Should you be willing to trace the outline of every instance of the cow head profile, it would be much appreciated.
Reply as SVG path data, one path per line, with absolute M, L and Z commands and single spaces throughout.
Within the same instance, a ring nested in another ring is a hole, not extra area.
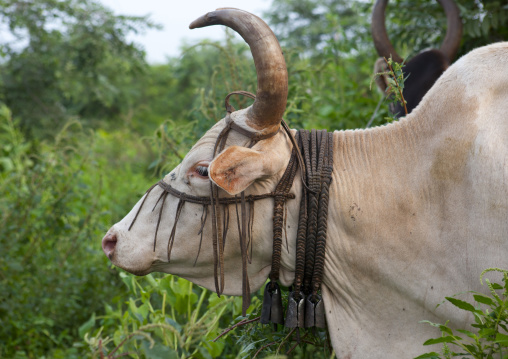
M 229 132 L 225 149 L 214 157 L 214 147 L 221 132 L 227 125 L 226 118 L 219 121 L 196 143 L 178 166 L 164 177 L 163 181 L 186 195 L 210 197 L 211 181 L 220 188 L 219 197 L 231 197 L 245 190 L 245 194 L 272 192 L 287 165 L 291 151 L 291 145 L 287 138 L 287 134 L 279 130 L 287 99 L 288 81 L 286 66 L 282 51 L 274 34 L 261 19 L 249 13 L 237 9 L 223 8 L 205 15 L 190 24 L 190 29 L 218 24 L 226 25 L 239 33 L 250 46 L 257 72 L 258 82 L 255 102 L 248 108 L 232 112 L 228 117 L 239 129 Z M 154 271 L 177 274 L 209 289 L 214 289 L 214 255 L 211 243 L 212 224 L 210 209 L 200 204 L 187 203 L 179 209 L 178 198 L 169 195 L 167 199 L 161 200 L 162 189 L 156 186 L 140 200 L 128 215 L 109 230 L 102 243 L 104 252 L 115 265 L 137 275 L 144 275 Z M 265 281 L 270 269 L 271 247 L 270 221 L 274 207 L 270 200 L 261 200 L 254 204 L 256 215 L 252 217 L 251 227 L 256 236 L 251 244 L 249 275 L 251 290 L 257 290 Z M 238 209 L 234 204 L 224 207 L 223 218 L 231 218 L 228 233 L 224 240 L 225 284 L 224 293 L 239 295 L 242 288 L 241 257 L 236 220 Z M 243 131 L 269 137 L 247 147 L 252 140 Z M 169 240 L 175 230 L 170 261 L 168 253 Z
M 408 114 L 418 105 L 423 97 L 441 75 L 453 61 L 460 45 L 462 30 L 462 23 L 460 17 L 460 12 L 453 0 L 438 0 L 442 6 L 447 16 L 447 32 L 440 49 L 431 49 L 423 51 L 412 58 L 406 61 L 403 72 L 406 79 L 403 94 L 407 104 Z M 386 65 L 383 58 L 391 58 L 395 61 L 400 63 L 404 61 L 396 52 L 388 37 L 385 25 L 385 9 L 389 0 L 377 0 L 373 9 L 371 29 L 375 47 L 380 58 L 376 61 L 374 72 L 378 73 L 386 71 Z M 398 117 L 404 116 L 404 107 L 398 103 L 390 106 L 390 111 Z M 385 92 L 388 86 L 385 75 L 377 78 L 376 82 L 381 91 Z

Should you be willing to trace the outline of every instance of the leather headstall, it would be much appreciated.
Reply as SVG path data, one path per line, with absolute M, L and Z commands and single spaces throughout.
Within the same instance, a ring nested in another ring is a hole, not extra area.
M 246 264 L 251 262 L 252 244 L 252 228 L 254 220 L 254 202 L 260 200 L 268 198 L 274 198 L 276 203 L 283 208 L 287 199 L 294 199 L 296 195 L 289 193 L 296 171 L 295 161 L 293 153 L 288 167 L 275 191 L 259 195 L 247 195 L 243 192 L 232 197 L 219 197 L 219 187 L 210 181 L 211 195 L 207 197 L 190 195 L 179 191 L 162 180 L 148 189 L 142 202 L 129 228 L 129 231 L 135 222 L 150 192 L 157 186 L 163 190 L 151 212 L 153 212 L 157 206 L 161 202 L 154 238 L 154 252 L 156 247 L 157 235 L 166 198 L 169 194 L 179 199 L 175 216 L 175 220 L 168 240 L 167 255 L 169 263 L 176 233 L 176 227 L 184 204 L 188 202 L 202 205 L 201 226 L 199 231 L 200 239 L 199 246 L 194 265 L 197 263 L 203 238 L 203 231 L 209 212 L 208 207 L 211 207 L 212 227 L 212 240 L 214 260 L 214 275 L 216 292 L 220 296 L 224 289 L 224 250 L 229 224 L 229 205 L 235 205 L 236 211 L 242 259 L 242 293 L 243 299 L 242 310 L 244 317 L 250 304 L 250 290 Z M 272 137 L 279 133 L 280 128 L 270 133 L 252 132 L 236 124 L 231 118 L 230 114 L 235 110 L 229 103 L 229 97 L 234 94 L 242 95 L 255 98 L 253 94 L 241 91 L 231 93 L 226 97 L 225 104 L 227 112 L 225 120 L 226 125 L 218 136 L 213 150 L 212 159 L 225 148 L 228 135 L 232 129 L 251 139 L 247 147 L 251 148 L 255 143 Z M 282 127 L 292 138 L 288 126 L 284 123 Z M 289 179 L 287 174 L 291 166 L 292 175 Z M 238 208 L 239 203 L 241 215 Z M 246 209 L 249 203 L 249 210 Z
M 274 198 L 273 231 L 273 250 L 271 271 L 269 276 L 270 282 L 265 286 L 260 322 L 264 324 L 270 323 L 283 324 L 287 327 L 325 327 L 324 308 L 319 291 L 323 273 L 327 226 L 328 194 L 333 165 L 333 135 L 324 131 L 313 131 L 300 130 L 294 137 L 287 125 L 282 119 L 281 127 L 287 134 L 293 145 L 291 156 L 285 171 L 274 191 L 259 195 L 246 195 L 243 191 L 239 196 L 219 197 L 219 187 L 210 181 L 210 196 L 194 196 L 179 191 L 161 180 L 148 189 L 129 228 L 131 229 L 152 189 L 158 186 L 163 190 L 152 210 L 161 202 L 154 238 L 154 252 L 156 247 L 157 235 L 166 198 L 169 194 L 179 199 L 174 222 L 167 245 L 167 257 L 169 263 L 176 233 L 176 227 L 183 207 L 186 202 L 202 205 L 201 226 L 199 231 L 200 241 L 194 265 L 196 265 L 202 243 L 204 226 L 211 206 L 212 230 L 212 241 L 214 260 L 214 275 L 216 292 L 220 296 L 224 289 L 224 250 L 229 224 L 229 205 L 235 205 L 242 261 L 242 315 L 246 316 L 246 311 L 250 304 L 250 290 L 247 266 L 251 261 L 253 239 L 252 234 L 254 218 L 254 202 L 268 198 Z M 302 199 L 300 205 L 297 239 L 295 281 L 288 299 L 288 307 L 285 321 L 282 305 L 281 289 L 278 285 L 283 234 L 284 230 L 287 244 L 286 222 L 287 214 L 286 203 L 288 199 L 295 199 L 295 195 L 290 192 L 298 168 L 300 168 L 302 183 Z M 235 110 L 229 103 L 229 96 L 240 95 L 256 98 L 253 94 L 242 91 L 229 93 L 225 100 L 227 114 L 225 120 L 226 125 L 217 137 L 212 156 L 213 158 L 224 149 L 229 132 L 234 130 L 249 138 L 249 148 L 259 141 L 270 138 L 279 133 L 280 129 L 268 134 L 250 131 L 236 124 L 229 115 Z

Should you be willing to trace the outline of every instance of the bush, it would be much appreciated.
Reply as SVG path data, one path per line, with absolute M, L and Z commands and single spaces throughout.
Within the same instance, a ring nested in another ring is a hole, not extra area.
M 84 132 L 76 122 L 71 122 L 51 141 L 44 142 L 28 141 L 19 130 L 16 121 L 11 120 L 10 111 L 4 106 L 0 106 L 0 247 L 2 251 L 0 258 L 0 315 L 2 322 L 0 329 L 0 357 L 19 357 L 40 358 L 52 352 L 52 357 L 73 357 L 75 351 L 71 350 L 62 355 L 62 349 L 71 348 L 76 338 L 79 325 L 88 319 L 91 313 L 103 311 L 103 302 L 111 302 L 121 291 L 116 271 L 107 271 L 108 263 L 100 248 L 100 240 L 112 222 L 120 218 L 133 203 L 133 187 L 142 188 L 148 184 L 144 174 L 123 173 L 121 178 L 130 178 L 125 183 L 108 176 L 106 170 L 115 170 L 108 159 L 99 154 L 103 145 L 102 136 Z M 124 151 L 131 163 L 136 163 L 128 151 Z
M 494 268 L 483 271 L 480 277 L 481 282 L 485 273 L 496 271 L 503 273 L 502 285 L 498 283 L 492 283 L 486 278 L 485 282 L 490 291 L 490 296 L 485 295 L 474 291 L 470 292 L 476 302 L 476 306 L 468 302 L 452 297 L 446 297 L 446 301 L 457 307 L 470 313 L 474 318 L 474 323 L 470 325 L 477 330 L 475 332 L 464 330 L 455 330 L 466 337 L 458 336 L 446 323 L 443 325 L 425 321 L 427 323 L 438 328 L 441 332 L 441 337 L 427 340 L 423 345 L 429 345 L 443 343 L 442 354 L 432 352 L 421 355 L 417 359 L 461 358 L 470 357 L 477 359 L 508 359 L 508 270 Z

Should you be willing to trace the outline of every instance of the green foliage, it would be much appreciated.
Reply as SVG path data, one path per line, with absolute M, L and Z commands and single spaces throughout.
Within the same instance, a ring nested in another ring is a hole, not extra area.
M 347 53 L 351 51 L 370 54 L 375 53 L 370 32 L 370 18 L 374 1 L 366 2 L 358 0 L 307 0 L 303 1 L 285 0 L 273 0 L 271 8 L 264 16 L 278 35 L 282 44 L 292 48 L 297 47 L 301 53 L 310 56 L 322 56 L 321 50 L 324 45 L 334 42 L 346 45 Z M 446 33 L 446 17 L 442 8 L 437 1 L 421 0 L 390 0 L 386 12 L 386 26 L 391 41 L 401 56 L 408 57 L 428 48 L 439 48 Z M 459 57 L 477 47 L 508 39 L 508 7 L 505 0 L 455 0 L 460 10 L 464 28 Z
M 194 46 L 183 48 L 183 55 L 177 72 L 181 77 L 182 85 L 194 90 L 194 95 L 188 109 L 188 116 L 197 122 L 196 127 L 203 133 L 209 129 L 211 125 L 225 116 L 224 99 L 228 93 L 241 89 L 247 91 L 255 93 L 257 83 L 255 69 L 248 46 L 242 42 L 235 41 L 232 32 L 228 30 L 225 33 L 225 39 L 224 43 L 204 41 Z M 249 106 L 253 101 L 241 96 L 234 96 L 230 101 L 237 109 Z
M 322 47 L 326 44 L 336 43 L 344 52 L 357 51 L 362 51 L 372 47 L 370 39 L 370 23 L 369 19 L 370 5 L 358 0 L 305 0 L 301 1 L 287 0 L 273 0 L 270 10 L 264 14 L 264 17 L 274 30 L 283 45 L 290 48 L 298 48 L 304 55 L 320 56 Z
M 91 351 L 92 359 L 104 356 L 110 358 L 127 353 L 133 358 L 180 358 L 184 357 L 201 358 L 210 358 L 225 357 L 228 351 L 223 342 L 212 341 L 219 334 L 219 322 L 225 318 L 238 316 L 241 311 L 241 298 L 221 296 L 220 298 L 186 280 L 169 275 L 158 278 L 153 275 L 137 278 L 120 272 L 120 276 L 127 287 L 131 296 L 127 302 L 118 304 L 116 308 L 106 304 L 106 314 L 102 316 L 93 316 L 81 326 L 80 331 Z M 100 328 L 94 328 L 95 323 L 100 324 Z
M 145 17 L 117 16 L 94 0 L 38 0 L 34 1 L 2 0 L 0 4 L 0 21 L 7 24 L 11 36 L 2 36 L 0 43 L 0 100 L 9 106 L 25 131 L 37 129 L 36 134 L 54 134 L 70 117 L 77 116 L 94 124 L 107 118 L 111 120 L 118 118 L 122 112 L 127 110 L 128 96 L 124 88 L 129 78 L 142 72 L 146 66 L 143 50 L 126 40 L 128 34 L 155 26 Z
M 387 83 L 387 87 L 385 91 L 386 98 L 390 100 L 391 103 L 398 103 L 402 104 L 405 111 L 405 115 L 409 114 L 406 107 L 406 101 L 403 95 L 405 80 L 403 71 L 404 63 L 400 64 L 394 61 L 391 56 L 389 59 L 383 58 L 387 66 L 387 71 L 374 74 L 370 86 L 372 89 L 372 85 L 378 77 L 383 77 Z M 393 121 L 397 119 L 394 117 L 387 117 L 386 120 L 389 121 Z
M 421 0 L 390 0 L 386 13 L 386 26 L 391 41 L 401 56 L 406 57 L 411 56 L 427 48 L 439 48 L 446 34 L 446 17 L 442 8 L 437 1 Z M 507 39 L 508 31 L 508 8 L 505 1 L 495 0 L 454 0 L 459 7 L 463 26 L 463 34 L 458 56 L 465 54 L 477 47 Z M 370 7 L 367 11 L 370 15 Z
M 330 0 L 307 0 L 303 2 L 286 0 L 274 0 L 270 11 L 265 15 L 282 44 L 289 73 L 289 88 L 288 105 L 285 117 L 295 128 L 326 128 L 332 130 L 365 127 L 371 118 L 375 125 L 384 124 L 384 118 L 389 113 L 384 107 L 376 114 L 374 110 L 382 95 L 369 90 L 369 86 L 373 65 L 376 59 L 370 37 L 370 26 L 367 13 L 371 9 L 366 4 L 358 1 Z
M 107 261 L 102 254 L 99 241 L 111 223 L 120 218 L 132 204 L 133 188 L 145 187 L 147 183 L 142 175 L 123 170 L 131 182 L 118 184 L 115 178 L 108 177 L 106 169 L 114 168 L 106 158 L 99 154 L 102 150 L 101 137 L 83 132 L 75 122 L 71 122 L 51 141 L 39 142 L 27 140 L 11 118 L 9 110 L 3 105 L 0 110 L 0 246 L 2 253 L 0 260 L 0 315 L 2 322 L 0 329 L 0 356 L 39 358 L 49 352 L 58 357 L 57 351 L 72 346 L 77 334 L 77 326 L 86 320 L 92 312 L 100 312 L 103 307 L 102 301 L 111 301 L 114 295 L 118 294 L 116 272 L 107 270 Z M 73 357 L 74 352 L 70 351 L 64 357 Z M 135 163 L 131 155 L 130 162 Z
M 325 359 L 334 357 L 333 351 L 330 344 L 327 329 L 321 329 L 315 328 L 303 329 L 287 328 L 282 326 L 262 325 L 255 319 L 259 319 L 261 312 L 261 301 L 262 295 L 260 290 L 256 295 L 255 300 L 251 306 L 252 314 L 245 319 L 241 318 L 237 318 L 232 326 L 241 326 L 241 328 L 231 331 L 225 339 L 230 345 L 234 345 L 240 348 L 238 356 L 245 358 L 259 358 L 271 357 L 284 358 L 288 357 L 305 359 L 309 358 L 318 359 Z M 282 299 L 283 307 L 287 309 L 288 295 L 289 291 L 286 287 L 282 292 Z M 246 326 L 241 322 L 247 322 Z
M 216 294 L 199 287 L 186 280 L 169 275 L 160 276 L 150 275 L 140 278 L 120 272 L 120 276 L 128 289 L 129 297 L 125 297 L 126 301 L 117 303 L 116 308 L 106 303 L 105 310 L 106 314 L 101 316 L 92 315 L 79 329 L 80 335 L 89 348 L 92 358 L 106 357 L 111 358 L 121 355 L 128 355 L 133 358 L 180 358 L 184 357 L 201 358 L 252 358 L 256 356 L 277 355 L 281 353 L 291 354 L 299 358 L 329 358 L 331 353 L 326 330 L 318 330 L 316 337 L 311 330 L 301 330 L 301 339 L 302 345 L 298 346 L 296 331 L 280 326 L 275 332 L 272 326 L 259 324 L 261 305 L 260 297 L 255 296 L 245 318 L 241 316 L 241 301 L 240 297 L 217 296 Z M 219 335 L 222 329 L 230 326 L 228 330 Z M 287 295 L 283 300 L 287 303 Z
M 446 322 L 444 325 L 423 321 L 441 330 L 442 337 L 426 340 L 423 345 L 443 344 L 442 354 L 432 352 L 421 355 L 417 359 L 461 358 L 470 357 L 477 359 L 506 359 L 508 355 L 508 270 L 494 268 L 483 271 L 480 277 L 481 282 L 486 272 L 501 272 L 503 276 L 502 281 L 504 285 L 484 279 L 491 295 L 475 292 L 470 292 L 476 305 L 453 297 L 446 297 L 446 301 L 459 309 L 469 312 L 474 319 L 473 330 L 454 330 L 462 335 L 455 334 Z

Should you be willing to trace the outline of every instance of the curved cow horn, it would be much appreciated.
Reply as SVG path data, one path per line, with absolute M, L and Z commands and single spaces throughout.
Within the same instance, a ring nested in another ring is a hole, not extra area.
M 388 37 L 385 25 L 385 10 L 388 0 L 377 0 L 373 8 L 371 30 L 375 47 L 379 55 L 379 56 L 387 58 L 391 56 L 394 61 L 401 63 L 403 60 L 397 53 L 393 47 Z
M 258 83 L 257 87 L 256 98 L 248 114 L 249 125 L 258 130 L 265 129 L 274 125 L 279 126 L 286 107 L 288 88 L 288 76 L 285 62 L 281 48 L 274 34 L 265 22 L 258 17 L 245 11 L 232 8 L 220 8 L 197 19 L 190 24 L 191 29 L 219 24 L 227 26 L 238 32 L 249 45 L 253 56 L 257 74 Z
M 447 31 L 445 37 L 441 46 L 439 50 L 446 55 L 450 62 L 452 62 L 459 48 L 462 34 L 462 21 L 461 21 L 459 9 L 453 0 L 438 0 L 441 4 L 446 14 L 447 18 Z
M 462 31 L 462 23 L 460 17 L 460 12 L 453 0 L 438 0 L 445 11 L 447 18 L 447 30 L 445 38 L 440 49 L 447 57 L 451 63 L 459 48 Z M 390 41 L 387 34 L 385 24 L 385 10 L 388 0 L 377 0 L 373 9 L 372 22 L 371 29 L 375 47 L 379 55 L 387 58 L 391 55 L 394 60 L 398 62 L 402 62 L 402 58 L 397 54 Z

